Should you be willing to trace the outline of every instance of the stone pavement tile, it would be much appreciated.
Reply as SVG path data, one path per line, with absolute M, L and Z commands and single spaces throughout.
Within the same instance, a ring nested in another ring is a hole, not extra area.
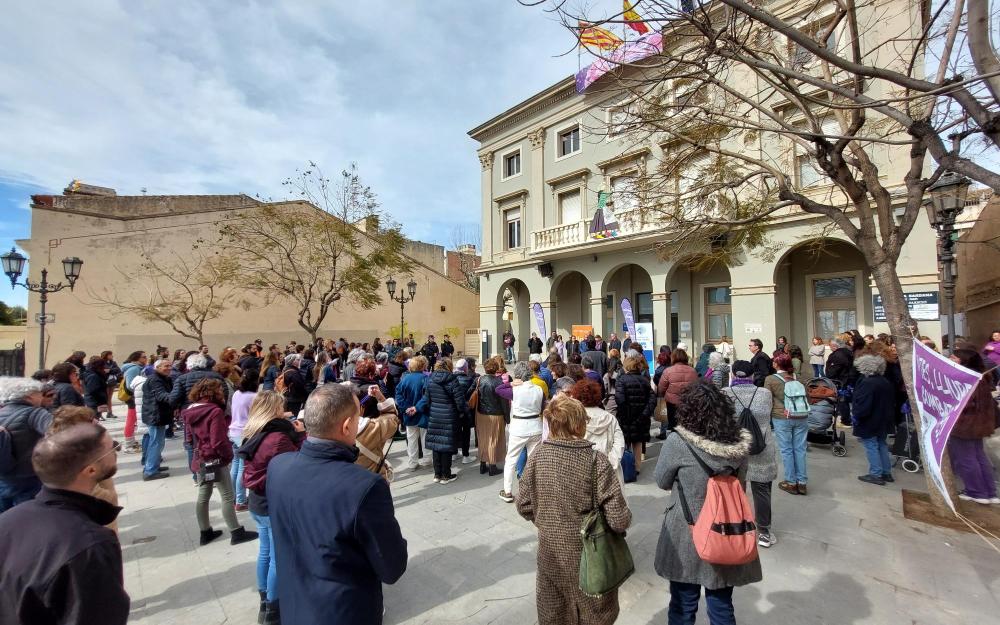
M 749 625 L 787 623 L 871 624 L 904 623 L 923 625 L 994 622 L 1000 610 L 1000 561 L 979 537 L 906 521 L 901 514 L 900 488 L 925 489 L 923 476 L 896 471 L 897 483 L 883 488 L 866 485 L 856 479 L 867 466 L 856 440 L 848 438 L 848 457 L 835 459 L 826 448 L 809 451 L 810 495 L 802 498 L 773 490 L 774 529 L 780 543 L 761 553 L 764 581 L 734 591 L 738 622 Z M 497 497 L 502 479 L 480 475 L 475 465 L 457 465 L 458 481 L 442 486 L 433 483 L 431 468 L 399 473 L 392 487 L 397 517 L 408 542 L 410 557 L 406 574 L 394 585 L 384 587 L 387 624 L 459 623 L 529 625 L 537 621 L 534 602 L 536 529 Z M 185 468 L 186 458 L 179 438 L 168 442 L 164 462 L 172 467 L 170 479 L 142 483 L 137 455 L 121 455 L 117 483 L 124 511 L 119 519 L 127 588 L 134 602 L 130 622 L 145 625 L 200 625 L 253 623 L 256 616 L 255 568 L 257 542 L 230 547 L 227 534 L 206 547 L 199 547 L 194 510 L 196 491 Z M 656 544 L 669 494 L 653 484 L 653 472 L 660 445 L 652 443 L 638 481 L 624 488 L 634 519 L 627 538 L 638 570 L 620 589 L 620 624 L 665 623 L 669 584 L 653 571 Z M 210 505 L 213 526 L 224 530 L 217 495 Z M 396 466 L 404 465 L 405 449 L 396 442 L 391 457 Z M 118 439 L 124 420 L 107 423 Z M 239 519 L 252 529 L 250 517 L 242 512 Z

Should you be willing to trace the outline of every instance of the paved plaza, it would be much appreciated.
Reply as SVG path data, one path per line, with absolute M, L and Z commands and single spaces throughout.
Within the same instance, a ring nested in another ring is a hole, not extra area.
M 900 488 L 924 489 L 924 476 L 897 472 L 897 483 L 891 488 L 868 486 L 855 479 L 866 467 L 859 444 L 849 439 L 849 456 L 835 459 L 826 449 L 814 448 L 809 451 L 810 495 L 804 498 L 774 491 L 774 529 L 780 543 L 761 553 L 764 582 L 737 589 L 733 595 L 740 624 L 905 624 L 920 625 L 995 622 L 1000 609 L 1000 555 L 975 535 L 936 528 L 902 519 Z M 434 485 L 430 468 L 398 475 L 392 486 L 397 516 L 409 545 L 408 571 L 396 585 L 385 587 L 386 624 L 454 623 L 527 625 L 536 622 L 534 599 L 536 537 L 533 527 L 497 497 L 501 478 L 481 476 L 477 464 L 459 466 L 460 479 L 450 485 Z M 168 442 L 164 459 L 173 477 L 143 483 L 136 455 L 120 455 L 117 483 L 124 510 L 120 518 L 127 590 L 132 598 L 131 624 L 179 625 L 250 624 L 256 622 L 257 598 L 255 579 L 256 541 L 233 547 L 224 538 L 200 548 L 194 512 L 195 492 L 179 437 Z M 621 589 L 621 624 L 666 623 L 667 582 L 654 574 L 652 561 L 667 494 L 652 484 L 654 461 L 660 446 L 654 441 L 638 482 L 625 487 L 634 520 L 628 536 L 638 571 Z M 213 527 L 224 529 L 218 496 L 212 502 Z M 404 445 L 396 442 L 389 457 L 400 466 Z M 124 419 L 106 422 L 119 439 Z M 254 527 L 248 513 L 239 513 L 248 528 Z

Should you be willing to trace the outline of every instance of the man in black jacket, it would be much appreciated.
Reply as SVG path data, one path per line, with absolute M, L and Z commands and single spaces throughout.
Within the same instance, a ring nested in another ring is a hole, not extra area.
M 750 340 L 749 347 L 752 356 L 750 363 L 753 370 L 753 380 L 755 385 L 762 388 L 767 377 L 775 372 L 770 359 L 763 351 L 763 342 L 759 339 L 755 338 Z
M 159 469 L 165 441 L 166 428 L 173 422 L 174 407 L 171 402 L 171 394 L 174 384 L 171 374 L 171 363 L 169 359 L 160 359 L 154 363 L 154 371 L 142 385 L 142 420 L 148 427 L 142 441 L 144 463 L 143 470 L 143 480 L 147 481 L 165 478 L 169 474 Z
M 841 391 L 838 395 L 837 406 L 842 425 L 850 427 L 852 423 L 851 408 L 851 388 L 857 378 L 854 366 L 854 353 L 843 339 L 836 337 L 830 340 L 830 346 L 833 350 L 827 361 L 825 368 L 825 376 L 835 381 Z
M 356 445 L 360 410 L 358 399 L 350 387 L 329 383 L 318 388 L 308 399 L 303 418 L 308 435 L 299 452 L 278 454 L 267 466 L 266 491 L 276 553 L 281 553 L 281 571 L 276 580 L 282 623 L 318 623 L 381 624 L 383 609 L 382 585 L 395 583 L 407 568 L 407 545 L 396 519 L 388 483 L 383 478 L 356 463 L 359 451 Z
M 449 335 L 445 334 L 443 338 L 443 341 L 440 347 L 440 353 L 443 358 L 451 358 L 455 352 L 454 346 L 450 339 Z
M 433 335 L 429 335 L 426 343 L 421 348 L 419 353 L 428 359 L 429 367 L 431 371 L 436 363 L 439 352 L 440 351 Z
M 528 342 L 529 354 L 541 354 L 542 352 L 543 344 L 541 340 L 534 331 L 531 335 Z
M 0 622 L 27 625 L 85 624 L 124 625 L 129 617 L 130 600 L 124 588 L 121 549 L 116 533 L 104 526 L 115 520 L 122 509 L 90 495 L 99 482 L 114 475 L 117 469 L 116 446 L 103 427 L 93 424 L 79 424 L 47 437 L 36 446 L 32 454 L 33 467 L 45 486 L 36 498 L 0 516 Z

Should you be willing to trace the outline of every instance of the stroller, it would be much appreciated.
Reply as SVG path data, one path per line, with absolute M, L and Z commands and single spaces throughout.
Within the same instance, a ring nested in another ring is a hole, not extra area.
M 832 454 L 837 457 L 843 457 L 847 455 L 845 432 L 836 429 L 838 387 L 833 380 L 823 377 L 818 377 L 810 380 L 806 385 L 806 389 L 809 405 L 807 442 L 817 445 L 830 445 Z
M 898 424 L 892 449 L 892 453 L 894 457 L 894 465 L 899 463 L 905 472 L 916 473 L 921 469 L 918 437 L 914 424 L 909 402 L 905 402 L 902 407 L 905 422 Z

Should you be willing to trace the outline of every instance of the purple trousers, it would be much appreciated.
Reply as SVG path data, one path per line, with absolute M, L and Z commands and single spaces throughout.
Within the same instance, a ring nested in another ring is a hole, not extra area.
M 983 439 L 966 439 L 952 436 L 948 441 L 947 446 L 953 470 L 963 482 L 965 492 L 969 497 L 985 499 L 997 497 L 997 489 L 993 474 L 993 468 L 985 452 Z

